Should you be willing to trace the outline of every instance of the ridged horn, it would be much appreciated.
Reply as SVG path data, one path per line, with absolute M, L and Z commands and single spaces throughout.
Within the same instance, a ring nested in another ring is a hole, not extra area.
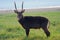
M 23 11 L 23 6 L 24 2 L 22 2 L 22 9 Z
M 15 10 L 17 10 L 16 2 L 14 2 Z

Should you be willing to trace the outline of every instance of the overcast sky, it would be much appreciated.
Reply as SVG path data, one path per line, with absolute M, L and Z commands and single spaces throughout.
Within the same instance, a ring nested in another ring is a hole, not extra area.
M 0 0 L 0 9 L 14 9 L 14 1 L 16 2 L 18 8 L 21 8 L 21 2 L 24 1 L 24 8 L 38 8 L 42 7 L 55 6 L 60 6 L 60 0 L 4 0 Z

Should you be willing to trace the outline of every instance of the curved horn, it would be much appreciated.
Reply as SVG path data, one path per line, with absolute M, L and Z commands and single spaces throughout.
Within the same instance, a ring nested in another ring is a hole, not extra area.
M 15 8 L 17 11 L 17 7 L 15 1 L 14 4 Z
M 24 2 L 22 2 L 22 9 L 23 11 L 23 6 Z

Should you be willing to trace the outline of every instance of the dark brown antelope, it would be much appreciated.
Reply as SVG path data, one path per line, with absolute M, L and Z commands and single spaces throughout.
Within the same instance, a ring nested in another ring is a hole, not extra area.
M 20 11 L 17 10 L 16 3 L 14 1 L 15 8 L 14 12 L 17 13 L 17 16 L 19 20 L 18 21 L 22 26 L 25 30 L 26 32 L 27 37 L 29 34 L 30 29 L 38 29 L 42 28 L 44 31 L 47 37 L 51 36 L 50 35 L 50 32 L 48 30 L 49 20 L 47 18 L 39 16 L 23 16 L 23 14 L 25 10 L 24 8 L 23 10 L 23 1 L 22 4 L 22 10 Z

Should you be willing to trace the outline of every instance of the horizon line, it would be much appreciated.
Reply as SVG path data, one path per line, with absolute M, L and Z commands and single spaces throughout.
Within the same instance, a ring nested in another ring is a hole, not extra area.
M 45 8 L 60 8 L 60 6 L 48 6 L 46 7 L 38 7 L 34 8 L 36 7 L 32 8 L 23 8 L 26 9 L 34 9 Z M 0 7 L 0 10 L 14 10 L 14 8 L 12 9 L 1 9 Z M 21 9 L 20 7 L 18 10 Z

